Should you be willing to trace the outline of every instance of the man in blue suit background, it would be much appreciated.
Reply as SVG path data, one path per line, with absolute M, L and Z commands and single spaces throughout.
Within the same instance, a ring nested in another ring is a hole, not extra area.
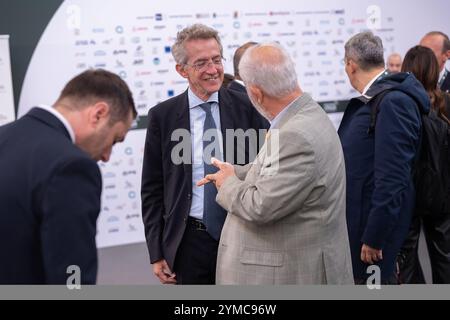
M 430 112 L 430 102 L 425 90 L 413 75 L 406 73 L 388 74 L 384 68 L 383 48 L 381 39 L 370 32 L 364 32 L 354 36 L 345 44 L 345 70 L 352 85 L 362 96 L 350 100 L 338 131 L 342 144 L 346 165 L 347 187 L 347 221 L 355 282 L 363 285 L 369 276 L 368 267 L 373 264 L 379 265 L 382 283 L 393 284 L 397 282 L 395 271 L 396 257 L 408 233 L 415 202 L 415 190 L 412 178 L 413 165 L 418 150 L 421 132 L 421 115 Z M 384 95 L 379 103 L 374 128 L 370 101 L 387 89 L 391 90 Z
M 114 144 L 123 140 L 136 114 L 132 95 L 126 83 L 116 75 L 103 70 L 88 70 L 72 79 L 65 87 L 53 107 L 42 105 L 34 108 L 20 119 L 0 128 L 0 284 L 66 284 L 71 266 L 79 267 L 81 284 L 95 284 L 97 271 L 97 256 L 95 240 L 97 218 L 100 211 L 100 200 L 102 185 L 101 174 L 96 161 L 108 161 Z

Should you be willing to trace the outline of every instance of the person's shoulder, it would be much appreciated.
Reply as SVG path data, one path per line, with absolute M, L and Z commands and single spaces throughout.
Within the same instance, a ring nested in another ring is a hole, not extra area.
M 230 82 L 227 87 L 228 89 L 238 91 L 242 93 L 246 93 L 246 88 L 242 85 L 236 81 L 234 80 Z
M 222 88 L 219 92 L 219 99 L 225 100 L 226 103 L 228 99 L 229 100 L 235 105 L 238 107 L 252 108 L 252 105 L 247 94 L 243 92 L 235 90 L 228 88 Z
M 188 103 L 187 92 L 187 91 L 184 92 L 176 96 L 159 103 L 150 109 L 148 114 L 150 115 L 161 114 L 173 114 L 173 109 L 179 110 L 180 106 L 185 104 Z
M 35 149 L 41 154 L 43 158 L 51 159 L 55 159 L 55 161 L 63 161 L 63 159 L 74 159 L 90 161 L 96 163 L 89 154 L 84 151 L 73 142 L 69 137 L 62 133 L 53 129 L 49 128 L 44 134 L 42 131 L 41 135 L 37 134 L 36 139 Z

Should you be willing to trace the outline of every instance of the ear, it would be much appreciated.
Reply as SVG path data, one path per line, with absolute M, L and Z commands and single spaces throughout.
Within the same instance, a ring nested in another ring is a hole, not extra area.
M 261 89 L 258 87 L 254 85 L 250 85 L 248 88 L 248 89 L 252 96 L 255 100 L 257 103 L 261 105 L 263 101 L 264 97 L 264 95 Z
M 185 66 L 184 65 L 176 64 L 176 70 L 182 77 L 187 79 L 188 78 L 188 74 L 185 69 Z
M 447 58 L 448 61 L 450 58 L 450 50 L 447 50 L 445 54 Z
M 348 67 L 349 72 L 352 74 L 356 73 L 356 72 L 359 68 L 359 67 L 352 59 L 348 59 L 347 61 Z
M 110 113 L 110 109 L 109 105 L 105 102 L 104 101 L 100 101 L 88 108 L 89 110 L 88 115 L 89 119 L 89 123 L 94 124 L 92 125 L 96 126 L 100 123 L 104 122 L 105 118 L 107 121 L 109 118 Z

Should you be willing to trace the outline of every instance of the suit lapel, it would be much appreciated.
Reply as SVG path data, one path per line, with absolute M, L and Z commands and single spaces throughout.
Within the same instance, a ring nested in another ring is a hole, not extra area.
M 225 89 L 221 88 L 219 92 L 219 111 L 220 115 L 221 129 L 223 140 L 223 158 L 225 161 L 227 152 L 226 149 L 227 142 L 226 139 L 226 129 L 234 129 L 235 127 L 232 111 L 234 109 L 232 106 L 233 102 L 231 98 Z
M 173 130 L 180 129 L 184 129 L 190 131 L 190 121 L 189 108 L 188 93 L 187 89 L 184 93 L 179 96 L 179 100 L 175 103 L 179 105 L 177 116 L 177 119 L 175 127 Z M 188 184 L 188 188 L 192 191 L 192 156 L 190 163 L 185 163 L 183 166 L 185 172 L 186 182 Z

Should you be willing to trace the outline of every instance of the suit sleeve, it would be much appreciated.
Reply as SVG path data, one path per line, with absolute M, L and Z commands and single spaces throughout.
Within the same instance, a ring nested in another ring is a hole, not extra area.
M 294 132 L 282 132 L 279 137 L 280 145 L 279 152 L 274 152 L 264 160 L 256 159 L 262 162 L 258 177 L 254 183 L 240 180 L 235 176 L 226 179 L 218 192 L 216 201 L 229 212 L 245 220 L 259 224 L 267 224 L 278 220 L 296 211 L 303 206 L 304 202 L 315 187 L 314 181 L 315 173 L 315 156 L 311 144 L 302 136 Z M 258 168 L 260 164 L 255 164 Z
M 362 242 L 374 248 L 382 249 L 403 214 L 407 214 L 401 210 L 405 203 L 412 179 L 412 166 L 417 149 L 420 133 L 420 115 L 414 100 L 402 93 L 394 92 L 387 95 L 380 105 L 375 132 L 374 178 L 375 183 L 367 225 L 362 238 Z
M 235 173 L 238 179 L 243 180 L 244 180 L 246 176 L 252 165 L 251 163 L 241 166 L 242 165 L 234 165 Z
M 45 189 L 42 202 L 41 245 L 47 284 L 65 284 L 70 276 L 67 272 L 68 267 L 73 265 L 80 267 L 82 284 L 95 284 L 97 273 L 97 252 L 95 239 L 96 233 L 96 223 L 100 210 L 100 201 L 102 184 L 99 168 L 93 160 L 82 158 L 75 158 L 66 162 L 59 167 Z
M 162 233 L 164 228 L 164 222 L 163 218 L 164 208 L 164 194 L 163 173 L 162 156 L 160 128 L 153 110 L 149 111 L 149 120 L 145 144 L 143 166 L 141 191 L 142 205 L 142 212 L 146 238 L 148 248 L 151 262 L 152 263 L 164 258 L 161 246 Z

